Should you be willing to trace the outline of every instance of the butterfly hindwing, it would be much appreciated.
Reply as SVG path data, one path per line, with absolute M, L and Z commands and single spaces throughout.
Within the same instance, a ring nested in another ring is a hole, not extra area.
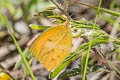
M 39 62 L 40 60 L 40 63 L 44 65 L 47 69 L 49 71 L 51 70 L 60 64 L 65 57 L 69 54 L 72 46 L 72 36 L 71 31 L 68 25 L 62 24 L 64 25 L 59 25 L 51 28 L 42 33 L 32 44 L 30 47 L 30 50 L 33 55 Z

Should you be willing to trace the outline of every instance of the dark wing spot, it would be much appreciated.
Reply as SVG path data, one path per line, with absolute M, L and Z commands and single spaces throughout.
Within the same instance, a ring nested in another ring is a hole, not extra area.
M 50 51 L 54 52 L 56 50 L 53 49 Z
M 41 56 L 44 56 L 50 53 L 49 51 L 45 53 Z
M 62 48 L 63 53 L 65 50 L 65 48 Z
M 54 61 L 56 59 L 52 58 L 51 61 Z
M 62 56 L 58 55 L 57 58 L 60 58 Z

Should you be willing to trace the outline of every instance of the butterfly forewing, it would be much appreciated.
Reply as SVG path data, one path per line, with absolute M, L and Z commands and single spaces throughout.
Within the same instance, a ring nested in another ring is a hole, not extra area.
M 40 53 L 42 54 L 40 55 L 39 56 L 40 61 L 44 61 L 43 58 L 48 58 L 45 56 L 47 55 L 48 56 L 50 52 L 54 52 L 55 47 L 56 47 L 61 40 L 61 38 L 62 40 L 66 33 L 63 29 L 62 31 L 60 30 L 56 32 L 55 32 L 45 43 L 42 47 Z M 58 35 L 57 36 L 57 34 L 58 34 Z M 60 34 L 61 34 L 61 35 L 60 36 Z M 44 56 L 45 57 L 43 57 L 43 56 Z
M 62 41 L 61 40 L 59 44 L 58 42 L 58 44 L 54 50 L 52 50 L 50 55 L 52 56 L 54 56 L 46 60 L 48 61 L 46 61 L 45 64 L 45 66 L 48 67 L 48 70 L 51 70 L 57 66 L 63 61 L 61 60 L 65 60 L 64 59 L 69 53 L 71 49 L 72 45 L 70 44 L 73 44 L 69 41 L 71 41 L 71 38 L 64 37 Z M 46 62 L 51 62 L 49 63 L 51 64 L 47 63 Z M 48 64 L 50 65 L 46 65 Z M 66 38 L 68 39 L 65 39 Z
M 60 64 L 65 57 L 69 54 L 72 46 L 72 36 L 71 31 L 68 25 L 62 24 L 64 25 L 59 25 L 51 28 L 42 33 L 32 44 L 30 47 L 30 50 L 33 55 L 33 57 L 34 55 L 36 59 L 40 61 L 40 63 L 44 65 L 47 69 L 49 71 L 53 69 Z
M 32 44 L 30 47 L 30 50 L 35 57 L 36 57 L 38 53 L 38 56 L 41 49 L 42 49 L 44 44 L 48 39 L 49 38 L 53 35 L 56 30 L 57 32 L 60 28 L 60 30 L 64 28 L 58 26 L 57 28 L 57 26 L 52 28 L 51 28 L 42 33 L 39 37 L 38 35 L 38 39 L 37 37 L 36 39 Z M 47 50 L 46 48 L 45 50 Z

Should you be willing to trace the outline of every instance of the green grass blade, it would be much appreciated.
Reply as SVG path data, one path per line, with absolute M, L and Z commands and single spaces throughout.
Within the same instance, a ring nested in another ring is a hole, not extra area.
M 100 8 L 100 11 L 102 11 L 115 16 L 120 16 L 120 13 L 118 12 L 117 12 L 110 10 L 102 8 Z M 97 7 L 92 5 L 93 4 L 84 3 L 79 1 L 77 2 L 83 5 L 85 5 L 96 10 L 99 9 Z
M 20 56 L 20 58 L 16 63 L 14 68 L 15 70 L 18 69 L 23 62 L 22 58 Z M 27 47 L 23 53 L 25 58 L 26 57 L 28 56 L 30 52 L 29 53 L 29 48 Z
M 1 13 L 0 17 L 6 26 L 15 44 L 19 53 L 20 53 L 22 59 L 28 72 L 29 72 L 32 79 L 32 80 L 36 80 L 36 79 L 30 67 L 30 66 L 27 61 L 23 54 L 22 50 L 21 50 L 20 46 L 16 40 L 13 33 L 11 29 L 11 26 L 9 24 L 7 19 L 5 15 Z
M 84 68 L 82 74 L 83 72 L 82 78 L 83 76 L 82 80 L 87 80 L 86 77 L 87 67 L 88 63 L 89 55 L 93 42 L 92 43 L 93 39 L 93 36 L 95 29 L 98 17 L 100 11 L 101 3 L 102 5 L 102 0 L 100 0 L 97 12 L 94 23 L 93 31 L 91 36 L 90 39 L 92 41 L 90 41 L 88 49 L 86 55 L 85 63 L 83 64 Z
M 50 27 L 50 26 L 37 25 L 31 24 L 28 26 L 32 29 L 39 30 L 44 30 Z

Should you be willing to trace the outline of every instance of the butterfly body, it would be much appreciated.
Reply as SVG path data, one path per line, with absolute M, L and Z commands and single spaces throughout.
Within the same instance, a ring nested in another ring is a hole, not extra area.
M 70 29 L 68 23 L 63 23 L 65 24 L 58 25 L 48 29 L 48 30 L 45 31 L 37 37 L 31 45 L 30 48 L 30 50 L 33 56 L 39 61 L 40 61 L 40 63 L 44 65 L 48 71 L 51 71 L 52 70 L 62 62 L 62 60 L 64 60 L 70 52 L 70 51 L 72 47 L 72 34 Z

